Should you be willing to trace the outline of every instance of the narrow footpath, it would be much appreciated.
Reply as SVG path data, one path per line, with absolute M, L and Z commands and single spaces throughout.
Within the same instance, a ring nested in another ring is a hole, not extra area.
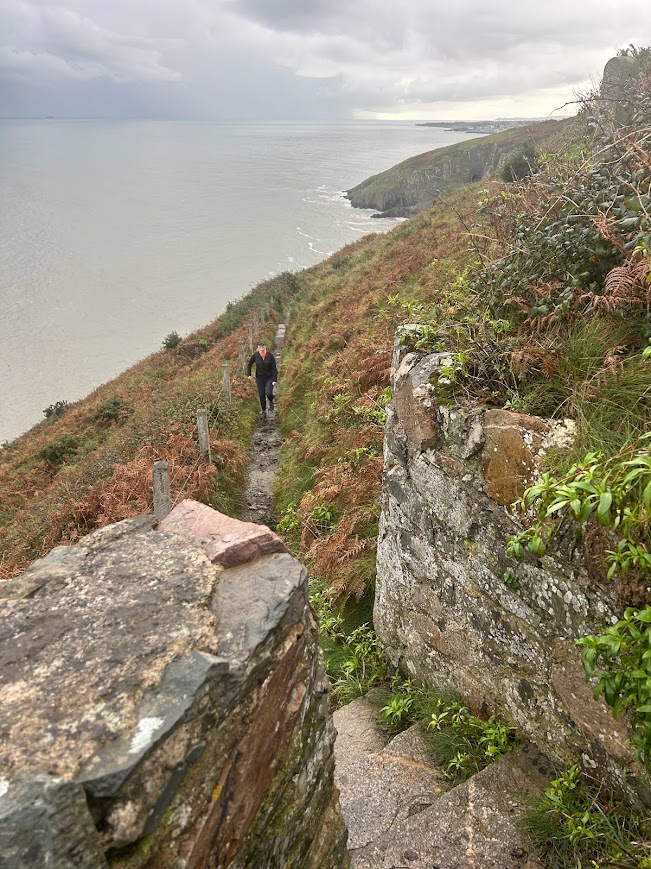
M 429 757 L 417 725 L 390 740 L 377 726 L 378 708 L 370 693 L 335 711 L 334 721 L 337 732 L 335 747 L 335 783 L 339 789 L 341 805 L 349 833 L 348 846 L 352 869 L 544 869 L 529 853 L 515 821 L 526 805 L 548 785 L 549 773 L 535 750 L 523 747 L 515 749 L 464 783 L 453 788 Z M 273 489 L 283 439 L 275 411 L 261 418 L 253 435 L 251 462 L 246 494 L 246 507 L 238 518 L 275 528 L 277 521 L 273 500 Z M 285 336 L 285 324 L 279 324 L 273 350 L 279 365 Z
M 252 438 L 251 460 L 247 485 L 245 493 L 246 506 L 238 518 L 244 521 L 263 524 L 275 530 L 277 520 L 273 500 L 273 485 L 278 469 L 280 451 L 283 439 L 278 425 L 277 410 L 279 399 L 277 383 L 274 401 L 276 410 L 268 411 L 266 419 L 260 419 Z M 282 351 L 286 329 L 286 325 L 282 323 L 277 326 L 274 348 L 274 352 L 280 373 Z

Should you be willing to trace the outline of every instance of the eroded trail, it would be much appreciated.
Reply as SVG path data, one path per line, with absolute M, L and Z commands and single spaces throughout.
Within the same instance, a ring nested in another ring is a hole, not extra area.
M 275 529 L 277 519 L 273 501 L 273 483 L 278 470 L 280 450 L 283 442 L 283 438 L 278 425 L 277 410 L 268 412 L 267 419 L 260 419 L 252 438 L 251 457 L 248 481 L 245 494 L 246 506 L 238 518 L 244 521 L 259 523 Z M 280 370 L 281 358 L 286 326 L 282 323 L 278 325 L 275 341 L 274 352 Z M 275 397 L 276 408 L 278 403 L 278 396 Z

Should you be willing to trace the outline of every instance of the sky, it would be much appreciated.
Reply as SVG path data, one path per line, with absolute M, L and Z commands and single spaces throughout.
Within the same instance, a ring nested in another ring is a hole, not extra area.
M 651 0 L 58 0 L 2 0 L 0 7 L 0 117 L 29 116 L 212 119 L 219 120 L 470 119 L 547 116 L 598 81 L 606 61 L 627 44 L 647 45 L 651 40 Z

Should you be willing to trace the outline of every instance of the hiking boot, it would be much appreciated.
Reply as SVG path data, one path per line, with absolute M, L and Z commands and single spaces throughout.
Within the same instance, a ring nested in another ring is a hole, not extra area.
M 274 403 L 275 402 L 271 401 L 269 403 L 269 410 L 273 412 L 274 410 Z
M 260 413 L 260 418 L 264 420 L 266 420 L 267 416 L 267 413 L 263 411 L 263 412 Z

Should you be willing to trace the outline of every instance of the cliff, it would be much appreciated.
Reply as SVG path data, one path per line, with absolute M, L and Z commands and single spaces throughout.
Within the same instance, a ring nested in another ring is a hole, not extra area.
M 528 144 L 540 147 L 548 141 L 559 136 L 573 121 L 545 121 L 466 141 L 415 156 L 383 172 L 369 178 L 346 193 L 354 207 L 378 209 L 384 217 L 411 216 L 421 211 L 439 197 L 464 185 L 478 181 L 501 170 L 508 160 Z

